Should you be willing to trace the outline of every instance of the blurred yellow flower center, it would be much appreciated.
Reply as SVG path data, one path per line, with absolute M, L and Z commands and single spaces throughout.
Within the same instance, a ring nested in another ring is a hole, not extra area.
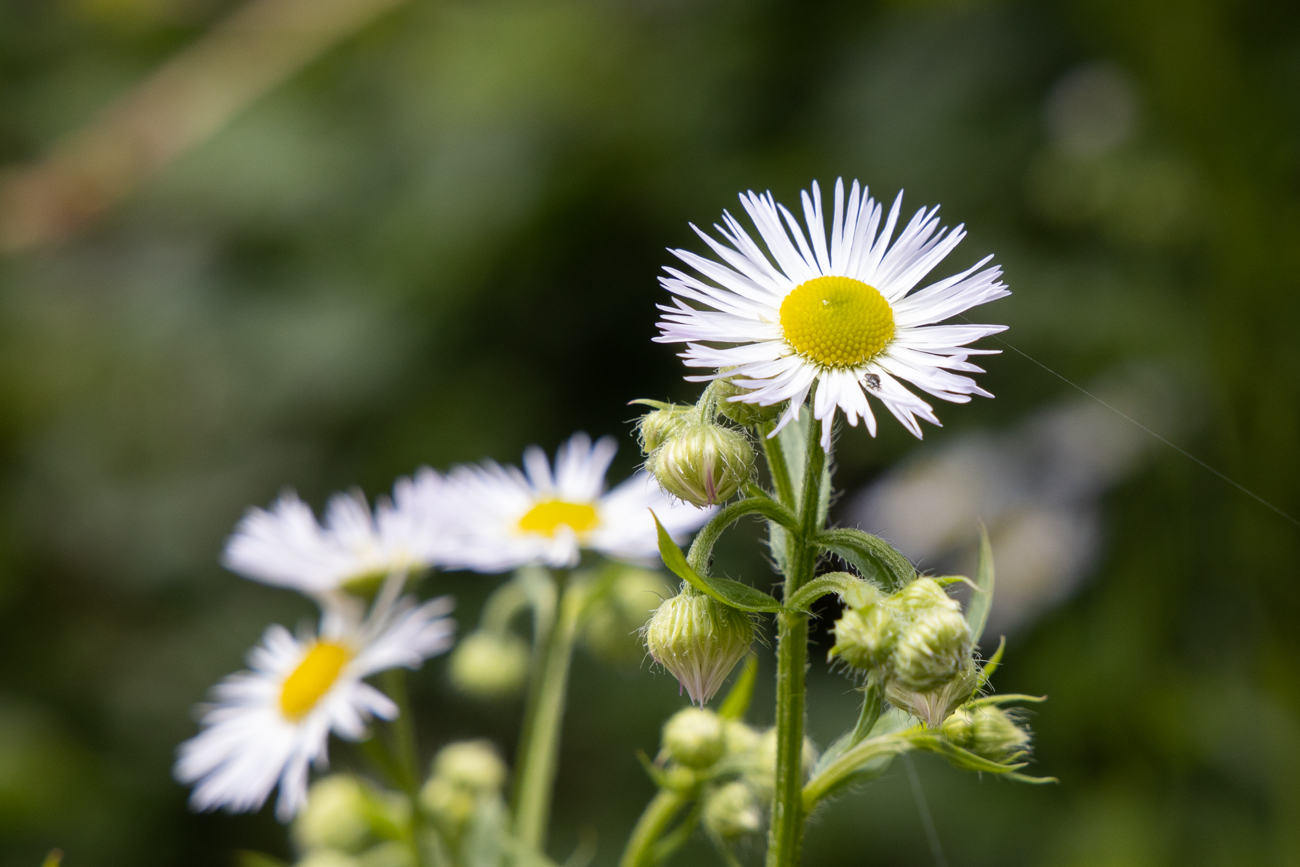
M 341 670 L 351 657 L 350 651 L 341 645 L 320 641 L 314 645 L 298 666 L 284 681 L 280 697 L 280 708 L 286 718 L 296 721 L 309 712 L 336 681 Z
M 895 331 L 893 312 L 888 302 L 876 288 L 853 278 L 838 276 L 822 276 L 802 283 L 788 294 L 781 305 L 779 314 L 785 340 L 800 354 L 826 367 L 844 368 L 855 367 L 879 355 L 893 338 Z
M 538 503 L 519 520 L 518 527 L 523 532 L 553 536 L 561 525 L 567 526 L 580 535 L 595 529 L 599 521 L 596 509 L 590 504 L 572 503 L 560 500 L 549 500 Z

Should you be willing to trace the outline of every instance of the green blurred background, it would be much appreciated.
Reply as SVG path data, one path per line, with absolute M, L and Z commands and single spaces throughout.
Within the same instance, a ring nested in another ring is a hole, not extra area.
M 43 204 L 39 161 L 166 62 L 211 38 L 238 6 L 225 0 L 0 0 L 0 211 L 0 414 L 0 865 L 32 865 L 57 844 L 72 867 L 229 864 L 237 848 L 289 854 L 284 831 L 268 816 L 191 815 L 169 771 L 175 745 L 195 731 L 190 709 L 274 619 L 291 624 L 311 613 L 306 602 L 227 574 L 216 563 L 223 539 L 244 509 L 291 485 L 319 507 L 330 492 L 357 484 L 373 497 L 419 465 L 517 456 L 530 441 L 552 448 L 576 428 L 621 436 L 618 475 L 636 466 L 627 399 L 693 397 L 671 348 L 651 344 L 665 247 L 701 247 L 686 223 L 711 224 L 742 189 L 770 190 L 789 203 L 812 178 L 859 177 L 886 200 L 905 187 L 910 208 L 933 202 L 972 232 L 943 273 L 994 252 L 1015 294 L 978 317 L 1010 324 L 1009 343 L 1089 388 L 1140 368 L 1162 397 L 1128 402 L 1126 410 L 1290 513 L 1300 512 L 1300 7 L 1288 2 L 1081 0 L 1074 2 L 782 2 L 762 0 L 353 0 L 376 9 L 324 41 L 287 74 L 234 100 L 229 117 L 107 194 L 73 195 L 45 237 L 30 236 Z M 1101 541 L 1069 587 L 1015 623 L 998 689 L 1051 696 L 1035 713 L 1037 772 L 1061 778 L 1059 787 L 1031 788 L 961 774 L 923 756 L 916 761 L 950 865 L 1300 865 L 1300 529 L 1143 433 L 1143 454 L 1095 491 Z M 609 865 L 651 788 L 634 757 L 680 700 L 671 678 L 644 665 L 619 669 L 579 658 L 560 774 L 554 854 L 561 858 L 594 828 L 600 865 Z M 837 451 L 842 486 L 857 491 L 903 460 L 1016 430 L 1073 391 L 1020 354 L 989 359 L 991 401 L 939 409 L 945 424 L 918 444 L 887 420 L 878 441 L 848 429 Z M 808 865 L 931 864 L 919 812 L 902 769 L 820 814 L 809 833 Z M 484 707 L 453 695 L 438 659 L 415 677 L 424 746 L 483 731 L 511 747 L 518 707 Z M 855 713 L 848 682 L 814 661 L 810 731 L 824 746 Z M 723 571 L 768 586 L 764 561 L 743 534 L 720 552 Z M 440 576 L 426 589 L 457 593 L 466 625 L 497 578 Z M 245 68 L 213 74 L 197 92 L 218 104 Z M 246 33 L 249 56 L 276 51 L 276 38 Z M 697 842 L 678 863 L 714 863 Z M 166 113 L 145 133 L 166 138 Z

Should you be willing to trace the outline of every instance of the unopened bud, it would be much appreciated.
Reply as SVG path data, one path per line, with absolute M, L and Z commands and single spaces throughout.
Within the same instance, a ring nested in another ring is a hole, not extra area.
M 436 820 L 442 829 L 453 836 L 458 833 L 472 814 L 476 805 L 476 798 L 472 792 L 443 778 L 433 777 L 424 784 L 419 793 L 419 800 L 421 808 Z
M 656 610 L 645 629 L 646 646 L 654 660 L 675 676 L 694 702 L 702 706 L 715 694 L 736 664 L 748 650 L 755 636 L 749 615 L 695 591 L 687 591 L 663 602 Z
M 442 748 L 435 757 L 433 764 L 434 776 L 476 794 L 486 793 L 500 790 L 505 781 L 507 770 L 494 745 L 485 739 L 451 743 Z
M 984 758 L 1001 763 L 1012 761 L 1023 756 L 1027 750 L 1030 739 L 1029 733 L 1018 725 L 1007 712 L 995 706 L 986 705 L 981 707 L 959 709 L 942 724 L 942 732 L 951 742 Z
M 583 621 L 583 638 L 587 646 L 598 655 L 611 661 L 636 662 L 643 658 L 643 649 L 639 637 L 639 632 L 662 600 L 673 592 L 661 573 L 634 567 L 623 567 L 608 592 L 589 606 Z
M 746 400 L 732 400 L 738 397 L 753 396 L 755 392 L 751 389 L 738 386 L 730 379 L 720 379 L 713 382 L 714 392 L 718 399 L 718 409 L 726 417 L 732 421 L 743 426 L 752 426 L 772 421 L 779 417 L 782 409 L 782 402 L 766 406 Z
M 951 597 L 937 581 L 928 577 L 919 577 L 889 597 L 890 603 L 897 608 L 903 617 L 915 617 L 936 609 L 956 612 L 960 612 L 960 605 Z
M 648 456 L 659 448 L 681 428 L 695 411 L 694 407 L 671 404 L 666 404 L 643 415 L 638 423 L 637 432 L 638 438 L 643 454 Z
M 691 423 L 681 428 L 650 456 L 646 466 L 666 493 L 697 506 L 713 505 L 728 500 L 753 474 L 755 457 L 753 448 L 746 437 L 738 431 L 715 424 Z
M 836 642 L 829 655 L 833 657 L 838 657 L 851 666 L 862 669 L 872 669 L 880 667 L 888 661 L 898 639 L 899 627 L 891 607 L 880 601 L 859 609 L 846 609 L 833 628 Z
M 922 614 L 904 627 L 894 649 L 893 660 L 894 679 L 904 688 L 922 692 L 934 690 L 957 678 L 970 663 L 973 642 L 969 626 L 960 612 L 939 608 L 934 608 Z
M 298 845 L 302 850 L 331 849 L 351 852 L 360 851 L 370 834 L 367 794 L 360 780 L 349 775 L 337 774 L 321 778 L 310 786 L 306 805 L 294 820 L 292 832 Z
M 479 629 L 461 640 L 450 657 L 449 674 L 454 686 L 466 694 L 485 699 L 502 699 L 517 694 L 522 688 L 527 676 L 530 659 L 529 649 L 523 640 L 512 634 L 499 634 Z
M 726 744 L 726 753 L 730 756 L 737 756 L 755 752 L 758 748 L 762 740 L 762 734 L 753 728 L 737 720 L 725 720 L 724 725 Z
M 715 837 L 725 840 L 732 840 L 745 835 L 757 832 L 761 826 L 761 814 L 755 795 L 748 785 L 740 781 L 733 781 L 710 792 L 703 803 L 701 818 L 706 830 Z
M 936 689 L 926 692 L 908 689 L 897 680 L 890 680 L 886 685 L 885 696 L 890 703 L 925 722 L 928 727 L 935 728 L 945 721 L 957 708 L 969 701 L 979 682 L 978 670 L 973 660 L 968 660 L 965 667 L 955 677 Z
M 722 757 L 726 748 L 726 741 L 723 720 L 714 712 L 698 708 L 686 708 L 673 715 L 663 727 L 662 738 L 663 748 L 670 758 L 687 767 L 701 769 L 709 767 Z

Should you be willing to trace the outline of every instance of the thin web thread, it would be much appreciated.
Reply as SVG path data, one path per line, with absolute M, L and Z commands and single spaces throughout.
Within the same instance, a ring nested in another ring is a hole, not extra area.
M 909 779 L 936 867 L 948 867 L 941 843 L 918 776 L 910 756 L 904 753 L 902 758 L 906 766 Z
M 1299 528 L 1300 520 L 1291 515 L 1217 469 L 1178 446 L 1104 400 L 1002 339 L 995 336 L 991 338 L 1077 390 L 1201 467 Z

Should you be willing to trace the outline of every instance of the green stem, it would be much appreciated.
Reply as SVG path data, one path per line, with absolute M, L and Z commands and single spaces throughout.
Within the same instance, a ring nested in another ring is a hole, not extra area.
M 526 849 L 543 855 L 560 743 L 561 729 L 566 700 L 567 684 L 580 613 L 585 603 L 585 586 L 567 583 L 566 573 L 557 573 L 556 582 L 561 592 L 558 616 L 544 643 L 541 655 L 535 662 L 526 724 L 521 739 L 517 763 L 514 809 L 517 841 Z
M 688 564 L 700 575 L 709 575 L 709 563 L 714 546 L 725 530 L 742 517 L 752 514 L 758 514 L 794 530 L 798 528 L 798 519 L 790 510 L 771 498 L 765 492 L 755 496 L 751 496 L 725 506 L 698 531 L 687 556 Z
M 776 778 L 766 863 L 768 867 L 796 867 L 800 859 L 805 818 L 802 774 L 808 630 L 808 613 L 787 609 L 778 615 L 776 728 L 777 732 L 777 757 Z M 826 456 L 813 420 L 809 427 L 799 514 L 801 527 L 799 534 L 789 534 L 787 561 L 790 565 L 784 588 L 783 598 L 791 599 L 814 577 L 819 551 L 810 543 L 820 529 L 818 512 Z
M 618 867 L 650 867 L 653 861 L 652 856 L 655 844 L 661 838 L 676 815 L 688 802 L 689 798 L 685 794 L 665 789 L 659 791 L 646 807 L 633 830 Z
M 399 715 L 389 724 L 393 743 L 392 762 L 400 785 L 410 802 L 410 845 L 415 867 L 424 867 L 425 861 L 421 837 L 422 813 L 420 809 L 418 795 L 421 775 L 412 714 L 406 682 L 406 671 L 396 667 L 385 672 L 381 676 L 385 691 L 398 707 Z
M 760 430 L 760 440 L 763 446 L 774 488 L 781 503 L 793 508 L 795 505 L 794 492 L 788 464 L 786 460 L 782 443 L 779 436 L 770 436 L 775 423 L 769 423 Z

